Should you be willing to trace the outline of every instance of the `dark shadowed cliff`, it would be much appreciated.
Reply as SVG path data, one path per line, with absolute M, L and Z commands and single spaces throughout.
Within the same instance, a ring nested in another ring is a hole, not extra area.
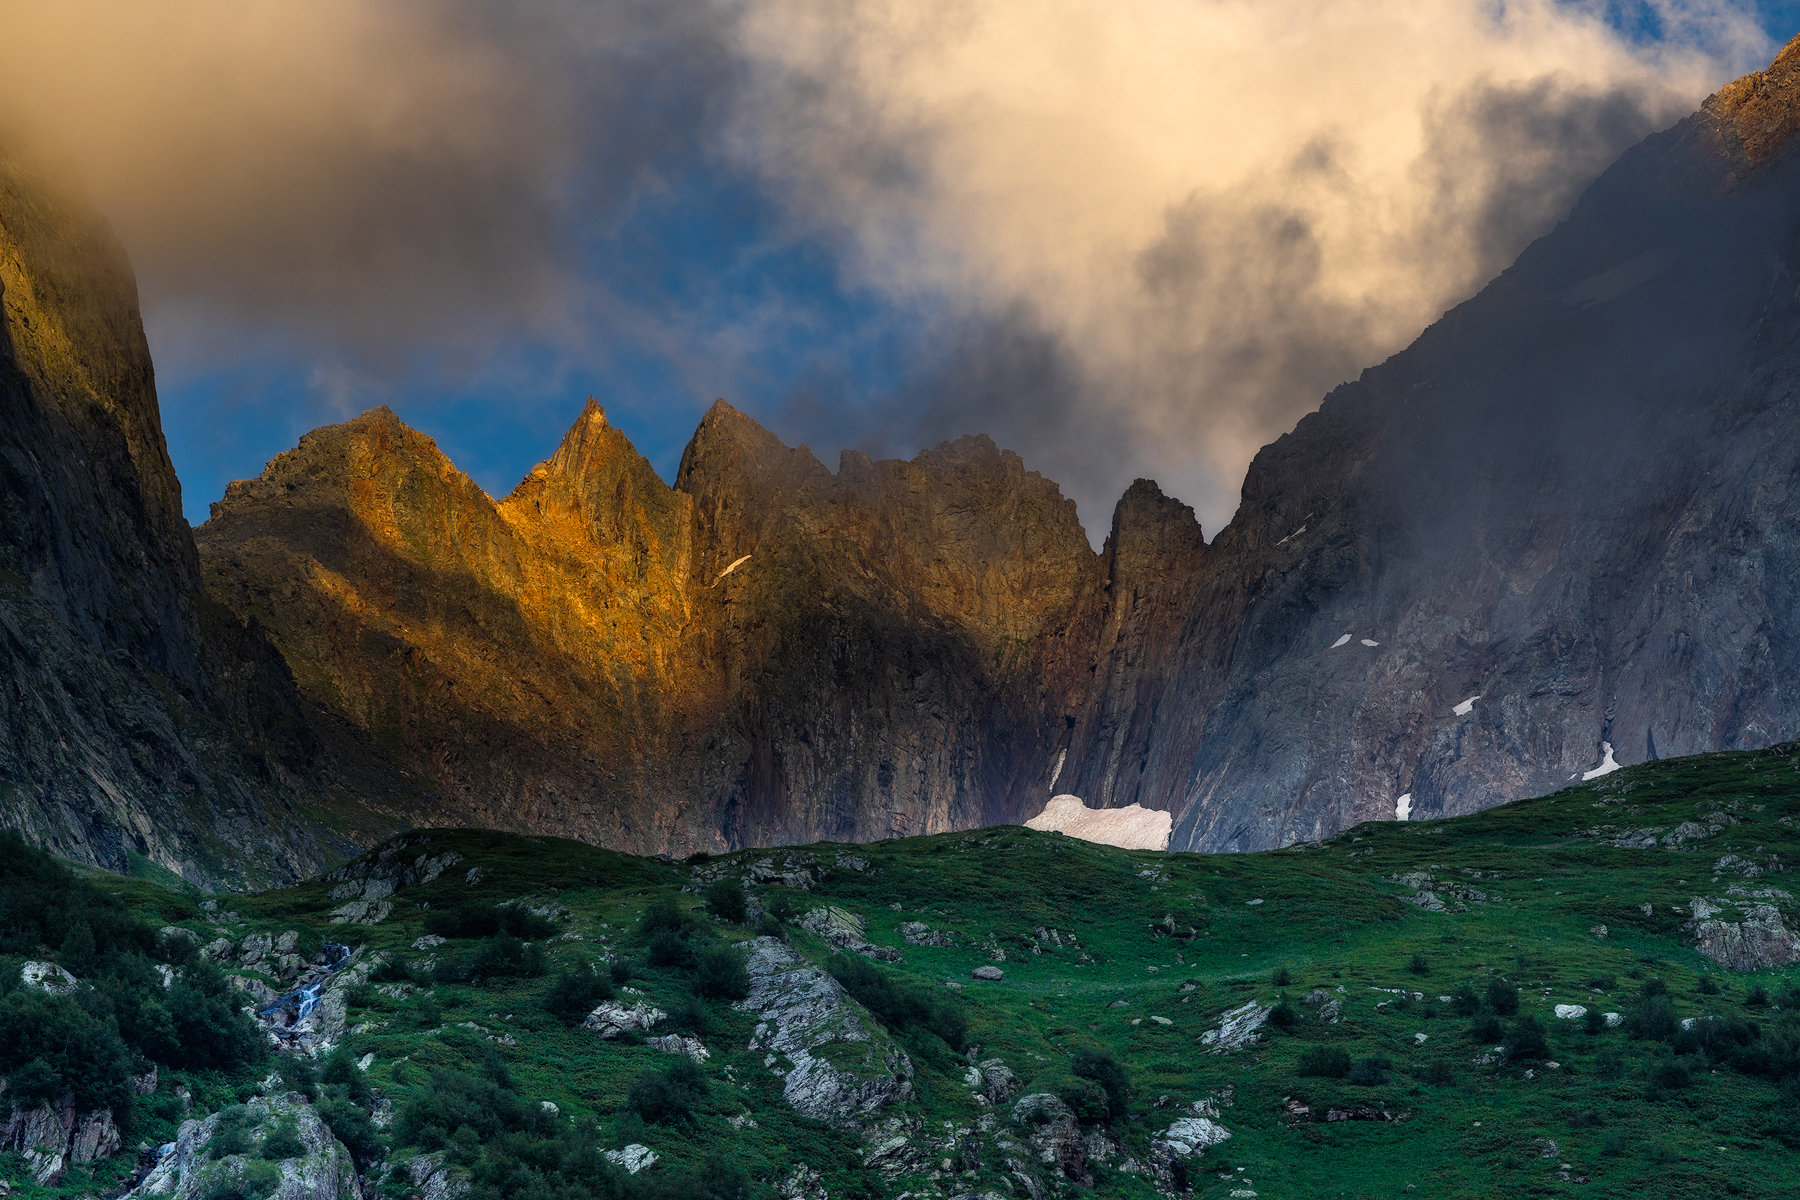
M 397 825 L 365 812 L 350 792 L 379 795 L 384 766 L 344 781 L 320 775 L 331 738 L 354 745 L 362 739 L 321 712 L 307 714 L 280 658 L 260 635 L 207 597 L 161 429 L 153 376 L 129 263 L 103 220 L 41 175 L 0 154 L 0 640 L 0 823 L 67 857 L 123 871 L 133 854 L 202 882 L 294 879 Z M 414 789 L 402 788 L 395 803 L 411 805 Z

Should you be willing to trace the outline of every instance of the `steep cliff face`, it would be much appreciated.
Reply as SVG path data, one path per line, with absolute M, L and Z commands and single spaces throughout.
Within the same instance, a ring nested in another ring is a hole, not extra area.
M 316 774 L 318 729 L 333 730 L 330 720 L 309 723 L 280 659 L 260 637 L 207 598 L 161 430 L 152 370 L 129 262 L 104 222 L 63 189 L 16 161 L 0 156 L 0 618 L 0 823 L 69 858 L 124 870 L 132 853 L 203 882 L 290 879 L 352 848 L 351 840 L 320 832 L 335 825 L 377 837 L 395 822 L 313 810 L 333 792 Z
M 1763 745 L 1800 734 L 1800 546 L 1794 508 L 1800 465 L 1796 380 L 1800 377 L 1800 178 L 1787 136 L 1795 129 L 1797 48 L 1790 46 L 1770 70 L 1727 87 L 1698 114 L 1632 150 L 1591 187 L 1566 222 L 1404 352 L 1340 390 L 1253 463 L 1238 516 L 1209 549 L 1172 667 L 1130 710 L 1153 725 L 1151 766 L 1140 789 L 1106 793 L 1175 810 L 1175 847 L 1255 849 L 1328 833 L 1361 820 L 1461 813 L 1552 789 L 1602 765 L 1698 751 Z M 1105 738 L 1091 735 L 1077 745 L 1083 777 L 1109 779 Z
M 454 799 L 430 819 L 562 832 L 639 850 L 886 836 L 1020 818 L 1048 776 L 1047 718 L 1085 666 L 1086 638 L 1067 636 L 1087 612 L 1097 568 L 1069 501 L 985 438 L 962 439 L 900 464 L 847 454 L 837 476 L 721 402 L 699 427 L 671 489 L 591 402 L 556 452 L 502 502 L 485 496 L 426 439 L 384 409 L 308 435 L 255 480 L 233 484 L 198 534 L 208 585 L 222 602 L 270 629 L 305 692 L 369 732 Z

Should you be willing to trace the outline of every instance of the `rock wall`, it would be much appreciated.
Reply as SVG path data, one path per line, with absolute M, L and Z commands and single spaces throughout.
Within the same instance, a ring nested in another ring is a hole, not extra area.
M 161 430 L 153 373 L 129 262 L 107 225 L 67 188 L 0 152 L 0 695 L 0 824 L 65 857 L 123 871 L 132 852 L 202 883 L 297 878 L 395 826 L 348 796 L 397 794 L 403 805 L 415 788 L 383 788 L 380 765 L 345 772 L 346 789 L 330 773 L 353 762 L 333 745 L 362 746 L 353 729 L 306 710 L 280 659 L 261 636 L 208 598 Z

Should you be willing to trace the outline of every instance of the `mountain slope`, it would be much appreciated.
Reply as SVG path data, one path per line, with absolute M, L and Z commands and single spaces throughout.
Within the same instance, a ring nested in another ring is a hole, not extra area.
M 556 838 L 457 830 L 413 831 L 308 884 L 202 906 L 148 883 L 108 881 L 153 927 L 175 925 L 160 950 L 203 955 L 231 975 L 281 1043 L 319 1053 L 321 1067 L 284 1052 L 229 1072 L 166 1069 L 153 1094 L 134 1101 L 138 1137 L 171 1142 L 196 1165 L 258 1157 L 257 1142 L 205 1147 L 209 1109 L 310 1101 L 354 1150 L 368 1189 L 429 1191 L 468 1177 L 497 1195 L 612 1196 L 1231 1196 L 1780 1196 L 1793 1190 L 1791 1090 L 1800 1083 L 1800 942 L 1785 874 L 1800 849 L 1800 745 L 1645 764 L 1553 795 L 1450 821 L 1366 824 L 1320 843 L 1234 856 L 1124 851 L 1015 827 L 659 863 Z M 71 1168 L 60 1194 L 81 1197 L 128 1166 L 128 1153 L 95 1172 Z M 297 989 L 317 983 L 318 1004 L 300 1016 Z M 638 1171 L 607 1178 L 604 1151 Z M 175 1092 L 196 1097 L 188 1127 Z
M 1786 135 L 1800 110 L 1800 50 L 1791 45 L 1767 72 L 1731 85 L 1691 118 L 1634 148 L 1590 187 L 1566 221 L 1405 351 L 1341 389 L 1252 463 L 1238 515 L 1210 547 L 1165 684 L 1126 702 L 1127 712 L 1204 713 L 1202 720 L 1157 717 L 1143 776 L 1126 787 L 1091 725 L 1076 732 L 1072 790 L 1174 809 L 1176 847 L 1246 849 L 1283 844 L 1393 814 L 1405 795 L 1415 816 L 1470 812 L 1518 796 L 1543 793 L 1602 763 L 1609 743 L 1618 762 L 1767 743 L 1800 734 L 1800 677 L 1797 377 L 1800 179 Z
M 372 815 L 331 778 L 332 764 L 356 759 L 327 751 L 327 742 L 355 748 L 360 739 L 321 714 L 306 715 L 278 654 L 204 594 L 191 533 L 181 516 L 180 491 L 162 436 L 153 376 L 129 263 L 104 221 L 41 174 L 0 155 L 0 561 L 0 688 L 7 698 L 0 724 L 0 823 L 65 856 L 124 872 L 134 855 L 202 882 L 268 882 L 296 879 L 404 823 Z M 363 762 L 355 790 L 379 798 L 383 770 Z

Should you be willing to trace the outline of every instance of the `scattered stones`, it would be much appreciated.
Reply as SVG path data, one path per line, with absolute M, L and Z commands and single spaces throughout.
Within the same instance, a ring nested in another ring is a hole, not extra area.
M 1588 1010 L 1585 1006 L 1572 1004 L 1556 1004 L 1554 1008 L 1554 1014 L 1557 1019 L 1565 1020 L 1580 1019 L 1586 1016 Z
M 984 965 L 974 968 L 970 973 L 972 978 L 977 980 L 996 981 L 1004 978 L 1004 970 L 992 965 Z
M 1608 926 L 1604 924 L 1600 924 L 1589 927 L 1589 932 L 1599 940 L 1603 940 L 1607 939 L 1609 932 Z
M 960 935 L 955 930 L 933 930 L 926 922 L 910 921 L 899 925 L 898 930 L 903 938 L 908 944 L 929 947 L 948 948 L 955 946 L 955 938 Z

